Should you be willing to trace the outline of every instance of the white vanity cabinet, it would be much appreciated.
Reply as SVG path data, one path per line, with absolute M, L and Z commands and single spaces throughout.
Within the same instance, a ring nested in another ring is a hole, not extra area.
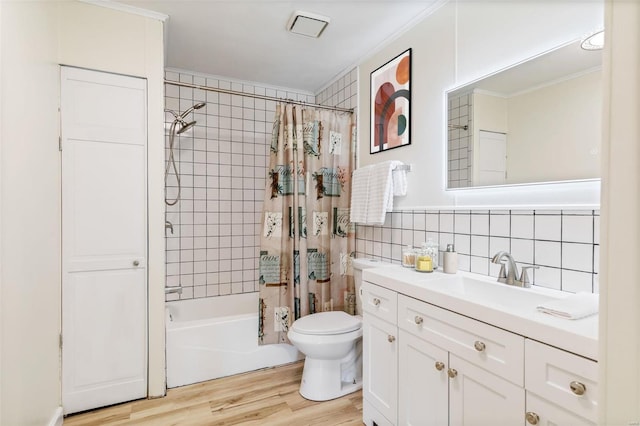
M 595 425 L 597 421 L 597 362 L 531 339 L 524 331 L 512 332 L 476 319 L 486 320 L 486 315 L 470 317 L 463 304 L 446 309 L 424 301 L 431 298 L 413 294 L 407 286 L 398 288 L 364 282 L 362 286 L 363 308 L 363 421 L 367 426 L 398 425 L 441 426 L 528 425 L 562 426 Z
M 398 383 L 398 340 L 397 317 L 397 293 L 381 287 L 368 284 L 362 286 L 363 318 L 363 421 L 369 426 L 384 426 L 397 424 Z
M 548 426 L 553 425 L 597 425 L 597 401 L 598 387 L 597 382 L 598 368 L 596 362 L 567 352 L 527 338 L 525 348 L 526 361 L 525 378 L 525 385 L 527 390 L 526 403 L 526 416 L 527 424 Z
M 507 425 L 522 424 L 525 400 L 523 385 L 523 372 L 524 338 L 508 332 L 403 295 L 398 295 L 398 326 L 400 330 L 400 347 L 398 424 L 425 425 Z

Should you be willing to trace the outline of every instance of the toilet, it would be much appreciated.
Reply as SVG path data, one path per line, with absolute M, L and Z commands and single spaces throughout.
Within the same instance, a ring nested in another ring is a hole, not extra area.
M 360 289 L 362 282 L 362 269 L 386 266 L 390 264 L 370 259 L 353 259 L 353 265 L 356 299 L 356 317 L 341 311 L 333 311 L 317 313 L 300 318 L 293 323 L 288 333 L 288 338 L 295 347 L 306 356 L 299 392 L 304 398 L 315 401 L 324 401 L 334 399 L 356 391 L 362 388 L 362 307 Z

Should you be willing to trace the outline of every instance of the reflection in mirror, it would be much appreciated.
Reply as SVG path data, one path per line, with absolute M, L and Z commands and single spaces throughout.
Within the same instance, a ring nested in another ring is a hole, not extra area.
M 601 107 L 602 103 L 601 76 L 601 51 L 587 51 L 580 48 L 580 41 L 569 44 L 448 92 L 448 147 L 447 151 L 448 189 L 457 188 L 547 182 L 598 178 L 600 174 Z

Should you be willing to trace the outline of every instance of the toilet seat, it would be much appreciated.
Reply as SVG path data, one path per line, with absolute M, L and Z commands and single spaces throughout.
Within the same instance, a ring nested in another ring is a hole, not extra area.
M 348 314 L 342 311 L 331 311 L 312 314 L 301 318 L 295 321 L 291 328 L 296 333 L 308 335 L 334 335 L 348 333 L 360 329 L 362 325 L 361 320 L 357 317 Z

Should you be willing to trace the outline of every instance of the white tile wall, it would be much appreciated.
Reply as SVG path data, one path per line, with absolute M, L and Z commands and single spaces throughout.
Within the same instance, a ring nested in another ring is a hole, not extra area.
M 388 213 L 386 223 L 381 227 L 358 226 L 356 232 L 357 257 L 372 257 L 388 262 L 399 263 L 402 245 L 410 244 L 416 246 L 430 237 L 439 242 L 440 250 L 444 250 L 449 243 L 455 243 L 459 261 L 459 269 L 496 277 L 499 271 L 498 265 L 492 264 L 489 259 L 498 251 L 503 250 L 511 253 L 519 266 L 538 266 L 528 273 L 534 284 L 570 292 L 598 292 L 599 232 L 599 211 L 534 211 L 506 210 L 492 211 L 475 210 L 471 211 L 412 211 Z M 374 247 L 381 247 L 376 253 L 370 249 Z
M 448 129 L 448 141 L 449 141 L 447 153 L 448 169 L 448 188 L 466 187 L 471 186 L 472 182 L 473 145 L 472 142 L 473 127 L 472 112 L 472 94 L 465 94 L 449 100 L 448 111 L 448 124 L 461 125 L 468 125 L 468 129 Z
M 187 120 L 195 119 L 197 123 L 194 129 L 175 138 L 175 155 L 182 186 L 182 198 L 176 205 L 166 207 L 166 218 L 174 225 L 174 235 L 167 232 L 166 247 L 167 286 L 183 285 L 183 295 L 167 294 L 167 300 L 196 298 L 257 291 L 257 276 L 260 221 L 268 161 L 268 144 L 275 112 L 275 102 L 235 95 L 179 87 L 167 84 L 165 88 L 165 107 L 181 113 L 199 101 L 207 101 L 206 107 L 196 111 Z M 194 84 L 235 90 L 240 92 L 315 102 L 315 96 L 307 94 L 184 72 L 166 71 L 166 78 Z M 167 194 L 173 198 L 177 192 L 176 180 L 171 176 L 167 182 Z M 168 159 L 168 129 L 174 117 L 166 112 L 167 144 L 166 158 Z

